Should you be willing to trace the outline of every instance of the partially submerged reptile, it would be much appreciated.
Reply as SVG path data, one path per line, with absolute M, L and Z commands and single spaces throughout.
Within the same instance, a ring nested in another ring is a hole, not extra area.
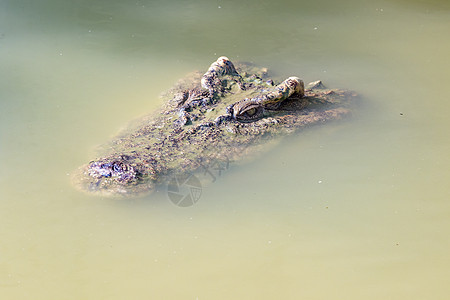
M 179 81 L 165 96 L 166 101 L 159 113 L 145 117 L 134 130 L 118 137 L 107 146 L 108 150 L 99 158 L 81 167 L 73 176 L 76 185 L 89 192 L 112 195 L 134 195 L 152 190 L 158 185 L 166 183 L 171 176 L 187 174 L 199 171 L 214 160 L 235 161 L 251 154 L 257 147 L 280 136 L 286 135 L 311 125 L 341 118 L 349 114 L 351 101 L 356 95 L 350 91 L 325 89 L 320 81 L 310 83 L 305 90 L 303 81 L 296 77 L 290 77 L 278 84 L 268 77 L 267 69 L 245 64 L 234 65 L 227 57 L 220 57 L 210 67 L 206 73 L 194 73 Z

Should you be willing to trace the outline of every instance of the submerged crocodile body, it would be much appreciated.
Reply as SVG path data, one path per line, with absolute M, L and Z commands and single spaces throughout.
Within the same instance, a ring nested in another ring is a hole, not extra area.
M 166 100 L 160 112 L 144 118 L 134 130 L 118 137 L 109 144 L 103 156 L 81 167 L 74 176 L 75 184 L 84 190 L 100 194 L 119 195 L 134 195 L 153 190 L 156 186 L 167 182 L 170 176 L 186 174 L 201 170 L 202 166 L 216 160 L 234 161 L 250 155 L 258 146 L 311 125 L 342 118 L 349 114 L 351 101 L 356 95 L 350 91 L 325 89 L 319 81 L 311 84 L 305 89 L 303 81 L 296 77 L 290 77 L 277 85 L 268 77 L 267 69 L 245 64 L 235 66 L 227 57 L 221 57 L 212 64 L 206 73 L 194 73 L 179 81 L 165 96 Z

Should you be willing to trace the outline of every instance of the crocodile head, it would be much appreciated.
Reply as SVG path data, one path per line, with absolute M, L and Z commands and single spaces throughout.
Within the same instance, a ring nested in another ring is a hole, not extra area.
M 205 73 L 195 72 L 182 79 L 163 96 L 164 104 L 161 110 L 155 114 L 147 116 L 135 127 L 120 135 L 111 142 L 102 156 L 81 167 L 73 176 L 77 186 L 91 192 L 114 195 L 132 195 L 154 189 L 156 185 L 164 183 L 173 175 L 193 173 L 201 169 L 204 165 L 216 160 L 234 161 L 250 155 L 258 146 L 311 125 L 341 118 L 349 113 L 351 100 L 356 95 L 350 91 L 325 89 L 319 80 L 305 87 L 303 81 L 296 77 L 291 77 L 277 83 L 269 77 L 267 68 L 259 68 L 249 64 L 234 65 L 227 57 L 220 57 Z

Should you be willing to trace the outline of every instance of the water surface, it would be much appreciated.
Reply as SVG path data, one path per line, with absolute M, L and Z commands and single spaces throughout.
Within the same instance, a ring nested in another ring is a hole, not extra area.
M 190 299 L 448 299 L 450 214 L 449 194 L 450 110 L 446 86 L 450 79 L 450 6 L 447 1 L 231 1 L 52 1 L 0 0 L 0 234 L 0 297 L 7 299 L 122 299 L 127 298 Z M 73 169 L 95 157 L 95 147 L 105 142 L 130 120 L 159 108 L 159 94 L 192 69 L 204 70 L 220 55 L 269 67 L 280 76 L 297 75 L 307 81 L 321 79 L 330 86 L 353 89 L 362 95 L 361 103 L 349 122 L 316 127 L 290 138 L 244 166 L 232 165 L 212 184 L 203 188 L 201 199 L 192 207 L 180 208 L 170 203 L 164 190 L 147 197 L 125 200 L 94 197 L 75 191 L 68 180 Z

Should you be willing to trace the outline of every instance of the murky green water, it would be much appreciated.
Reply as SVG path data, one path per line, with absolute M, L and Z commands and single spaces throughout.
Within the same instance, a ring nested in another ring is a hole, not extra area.
M 450 202 L 450 144 L 449 125 L 450 104 L 447 88 L 450 77 L 450 4 L 446 1 L 137 1 L 52 1 L 0 0 L 0 299 L 447 299 L 449 294 Z M 243 166 L 233 166 L 204 190 L 198 204 L 182 209 L 170 203 L 164 190 L 144 199 L 116 200 L 87 196 L 73 189 L 68 179 L 71 171 L 95 156 L 94 147 L 106 141 L 130 120 L 159 107 L 158 95 L 191 69 L 205 69 L 220 55 L 268 66 L 282 76 L 297 75 L 308 81 L 321 79 L 330 86 L 350 88 L 364 96 L 360 108 L 351 122 L 314 128 L 289 139 L 254 162 Z

